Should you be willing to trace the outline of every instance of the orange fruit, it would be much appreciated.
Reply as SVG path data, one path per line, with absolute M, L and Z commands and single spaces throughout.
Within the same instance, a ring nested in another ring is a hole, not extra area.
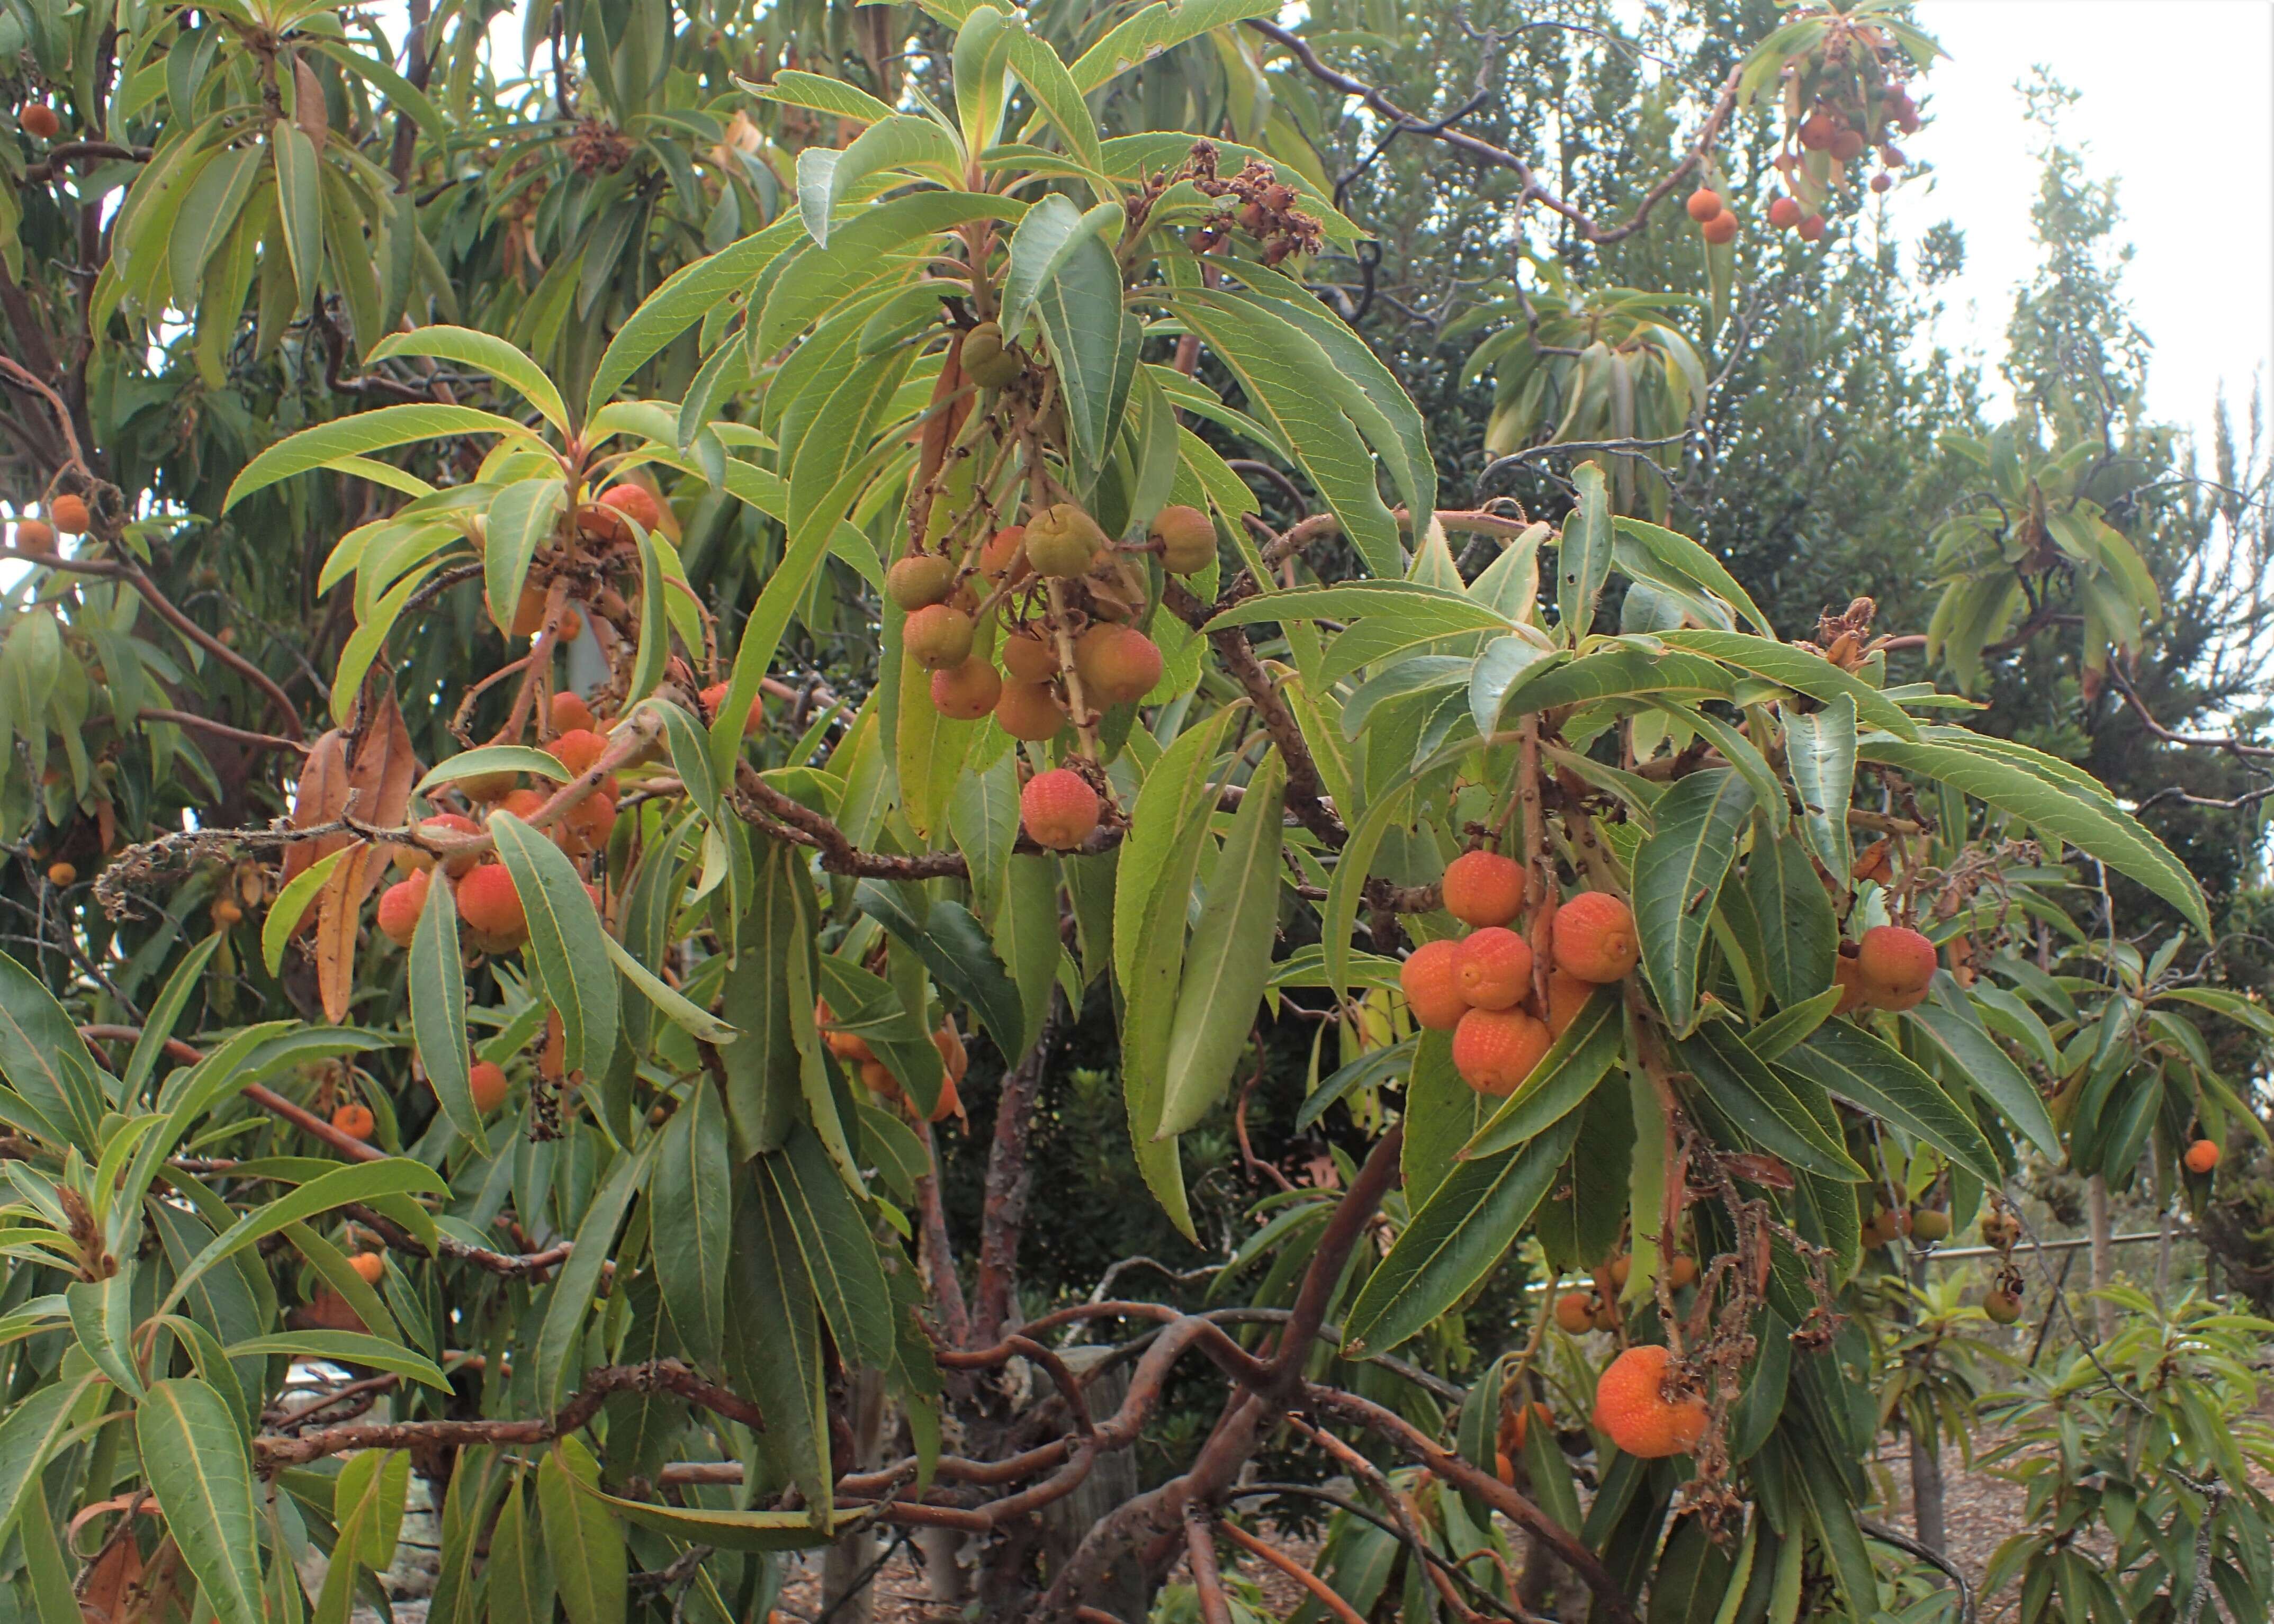
M 1505 1435 L 1515 1450 L 1525 1447 L 1531 1425 L 1535 1424 L 1552 1430 L 1555 1425 L 1553 1411 L 1545 1402 L 1535 1400 L 1527 1404 L 1518 1406 L 1504 1419 Z
M 28 134 L 38 139 L 50 139 L 61 131 L 60 118 L 54 109 L 41 102 L 26 105 L 19 113 L 19 126 Z
M 1462 1018 L 1453 1034 L 1452 1055 L 1457 1071 L 1472 1090 L 1502 1097 L 1513 1092 L 1551 1047 L 1552 1041 L 1543 1022 L 1518 1010 L 1472 1009 Z
M 1596 984 L 1558 968 L 1551 971 L 1547 986 L 1547 1025 L 1552 1038 L 1560 1038 L 1585 1006 L 1593 995 Z
M 88 529 L 92 517 L 86 502 L 76 494 L 65 493 L 56 496 L 49 506 L 49 518 L 58 530 L 65 534 L 82 534 Z
M 586 701 L 573 692 L 561 689 L 552 695 L 548 706 L 549 725 L 555 733 L 564 733 L 579 729 L 591 730 L 594 727 L 594 716 Z
M 506 812 L 526 822 L 543 808 L 549 798 L 549 789 L 544 792 L 523 786 L 510 790 L 496 801 L 495 810 Z
M 233 898 L 224 896 L 211 905 L 210 915 L 215 923 L 224 928 L 233 927 L 243 920 L 243 909 Z
M 456 895 L 458 911 L 468 928 L 489 943 L 507 947 L 516 946 L 528 936 L 523 906 L 511 876 L 500 861 L 482 861 L 459 881 Z
M 616 812 L 614 798 L 603 789 L 596 789 L 572 805 L 556 829 L 564 847 L 575 855 L 596 850 L 606 845 L 614 826 Z
M 641 485 L 626 482 L 611 486 L 598 497 L 598 505 L 636 520 L 651 533 L 662 527 L 664 520 L 662 505 L 655 493 Z M 621 525 L 613 525 L 611 539 L 629 540 L 629 533 Z
M 385 1274 L 387 1267 L 387 1258 L 381 1252 L 365 1252 L 351 1255 L 348 1259 L 350 1267 L 367 1284 L 375 1286 Z
M 953 668 L 932 671 L 930 679 L 930 701 L 940 714 L 952 719 L 976 721 L 993 712 L 1003 692 L 1003 680 L 991 664 L 975 655 Z
M 589 728 L 572 728 L 561 732 L 542 748 L 561 763 L 572 778 L 581 776 L 597 763 L 606 750 L 607 742 L 603 735 Z
M 47 878 L 50 885 L 57 889 L 66 888 L 75 883 L 79 874 L 74 865 L 69 861 L 58 861 L 48 866 Z
M 1810 214 L 1800 222 L 1796 229 L 1798 237 L 1804 242 L 1812 244 L 1821 240 L 1826 233 L 1826 222 L 1820 214 Z
M 932 1040 L 940 1055 L 945 1074 L 951 1087 L 967 1074 L 968 1064 L 968 1052 L 952 1020 L 945 1023 L 932 1034 Z
M 1705 1403 L 1694 1398 L 1668 1398 L 1664 1390 L 1672 1359 L 1667 1348 L 1645 1343 L 1629 1348 L 1616 1357 L 1598 1380 L 1594 1424 L 1619 1449 L 1640 1458 L 1662 1458 L 1688 1453 L 1704 1435 L 1709 1419 Z
M 859 1079 L 870 1094 L 890 1098 L 899 1093 L 898 1083 L 889 1070 L 879 1061 L 870 1059 L 859 1064 Z
M 366 1140 L 375 1130 L 375 1117 L 370 1108 L 358 1102 L 350 1102 L 340 1106 L 333 1111 L 330 1121 L 334 1128 L 355 1139 Z
M 477 836 L 484 831 L 473 820 L 456 813 L 440 813 L 420 820 L 418 826 L 420 833 L 433 836 Z M 392 861 L 398 868 L 407 873 L 430 871 L 436 862 L 433 856 L 415 847 L 403 846 L 395 849 Z M 473 854 L 448 858 L 444 865 L 446 873 L 454 878 L 460 876 L 478 860 Z
M 1143 697 L 1160 680 L 1163 670 L 1163 654 L 1151 639 L 1134 628 L 1108 622 L 1093 626 L 1074 643 L 1075 666 L 1089 702 L 1101 707 L 1133 703 Z
M 701 691 L 700 697 L 707 718 L 714 720 L 727 695 L 729 684 L 723 681 L 713 684 Z M 746 737 L 759 732 L 764 726 L 764 694 L 753 697 L 745 718 L 743 733 Z
M 1722 199 L 1719 193 L 1702 185 L 1690 196 L 1685 204 L 1686 211 L 1694 222 L 1704 224 L 1724 212 Z
M 1463 997 L 1472 1008 L 1494 1011 L 1510 1010 L 1523 1002 L 1532 990 L 1533 962 L 1529 944 L 1517 932 L 1497 926 L 1480 928 L 1458 942 L 1454 964 L 1456 981 Z
M 1023 787 L 1020 798 L 1021 823 L 1027 833 L 1037 845 L 1062 852 L 1075 849 L 1097 828 L 1101 811 L 1100 797 L 1085 779 L 1070 769 L 1058 768 L 1038 774 Z
M 1521 906 L 1525 884 L 1522 866 L 1512 859 L 1490 852 L 1477 850 L 1463 853 L 1448 865 L 1441 884 L 1443 906 L 1457 918 L 1472 926 L 1505 926 L 1515 918 Z
M 1423 944 L 1403 962 L 1400 970 L 1400 983 L 1417 1026 L 1432 1030 L 1453 1030 L 1470 1007 L 1459 989 L 1455 966 L 1459 944 L 1448 939 Z
M 379 930 L 398 947 L 409 948 L 425 906 L 431 878 L 431 869 L 418 869 L 381 892 L 375 914 Z
M 1555 1321 L 1560 1328 L 1573 1335 L 1583 1335 L 1593 1327 L 1594 1311 L 1592 1298 L 1588 1293 L 1574 1291 L 1564 1294 L 1557 1298 L 1554 1312 Z
M 1059 669 L 1058 650 L 1045 631 L 1014 631 L 1005 638 L 1000 651 L 1004 666 L 1013 679 L 1027 683 L 1045 683 L 1057 675 Z
M 982 546 L 978 560 L 978 571 L 991 582 L 1000 584 L 1009 574 L 1013 582 L 1025 579 L 1031 572 L 1031 567 L 1020 560 L 1025 533 L 1023 526 L 1013 525 L 1000 530 Z M 1018 567 L 1013 575 L 1014 563 Z
M 1633 970 L 1639 959 L 1639 943 L 1632 914 L 1626 903 L 1608 892 L 1586 891 L 1567 899 L 1555 912 L 1552 931 L 1555 966 L 1585 981 L 1600 984 L 1620 981 Z
M 1876 926 L 1864 933 L 1856 955 L 1856 982 L 1865 1001 L 1880 1009 L 1901 1010 L 1911 1008 L 1924 998 L 1939 963 L 1935 945 L 1919 931 L 1899 926 Z
M 1767 209 L 1767 219 L 1770 225 L 1779 230 L 1789 229 L 1797 225 L 1802 216 L 1801 207 L 1796 199 L 1788 196 L 1780 196 L 1772 201 Z
M 471 1093 L 477 1110 L 485 1115 L 495 1109 L 504 1102 L 508 1091 L 508 1079 L 502 1068 L 492 1061 L 477 1061 L 471 1066 L 469 1079 Z
M 1621 1253 L 1612 1259 L 1607 1270 L 1612 1287 L 1615 1289 L 1623 1289 L 1631 1275 L 1631 1254 Z
M 1673 1288 L 1678 1289 L 1689 1287 L 1698 1278 L 1698 1267 L 1697 1262 L 1686 1254 L 1675 1253 L 1668 1265 L 1668 1282 Z
M 1703 223 L 1700 229 L 1702 237 L 1710 244 L 1723 245 L 1734 241 L 1739 232 L 1739 222 L 1736 215 L 1726 210 Z
M 2221 1146 L 2205 1138 L 2190 1144 L 2184 1155 L 2185 1166 L 2191 1174 L 2202 1175 L 2210 1173 L 2218 1165 L 2222 1154 Z
M 1515 1467 L 1510 1453 L 1504 1449 L 1495 1449 L 1495 1476 L 1505 1485 L 1513 1487 L 1515 1483 Z
M 53 527 L 44 521 L 35 518 L 24 518 L 18 521 L 14 534 L 14 545 L 19 550 L 30 552 L 43 552 L 52 547 L 56 538 Z
M 958 1093 L 958 1082 L 955 1076 L 951 1073 L 943 1077 L 940 1091 L 933 1109 L 926 1119 L 935 1124 L 942 1123 L 953 1116 L 959 1116 L 962 1114 Z

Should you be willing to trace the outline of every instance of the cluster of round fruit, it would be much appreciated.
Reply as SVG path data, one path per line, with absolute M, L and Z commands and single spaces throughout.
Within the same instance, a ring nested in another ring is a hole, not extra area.
M 1127 620 L 1138 612 L 1130 582 L 1118 577 L 1116 553 L 1096 519 L 1076 504 L 1063 502 L 1036 510 L 1024 524 L 1006 527 L 961 559 L 945 552 L 914 551 L 893 563 L 886 576 L 886 592 L 907 616 L 901 635 L 906 654 L 930 673 L 930 698 L 940 715 L 975 721 L 990 715 L 1011 737 L 1038 743 L 1057 737 L 1080 702 L 1084 724 L 1103 710 L 1141 700 L 1160 680 L 1164 665 L 1159 646 Z M 1148 546 L 1171 574 L 1195 574 L 1217 558 L 1214 525 L 1201 510 L 1179 504 L 1162 509 L 1150 526 Z M 1081 583 L 1094 578 L 1079 631 L 1066 624 L 1077 614 L 1020 615 L 1016 606 L 1035 584 Z
M 52 548 L 58 534 L 75 535 L 86 533 L 93 520 L 86 501 L 77 494 L 64 493 L 55 496 L 47 504 L 44 517 L 26 516 L 19 518 L 14 525 L 12 544 L 16 551 L 42 553 Z
M 1948 1238 L 1953 1226 L 1948 1212 L 1931 1207 L 1907 1207 L 1900 1203 L 1877 1206 L 1860 1227 L 1859 1240 L 1865 1251 L 1887 1246 L 1900 1237 L 1931 1244 Z
M 1622 1350 L 1607 1367 L 1598 1380 L 1593 1425 L 1623 1452 L 1645 1460 L 1689 1454 L 1705 1435 L 1709 1421 L 1707 1408 L 1700 1399 L 1682 1391 L 1668 1392 L 1674 1363 L 1668 1349 L 1656 1344 L 1638 1344 Z
M 493 1062 L 470 1058 L 469 1071 L 470 1093 L 478 1113 L 486 1116 L 505 1103 L 509 1084 L 502 1067 Z M 350 1100 L 332 1109 L 329 1124 L 337 1132 L 357 1141 L 367 1141 L 376 1130 L 376 1116 L 370 1107 L 359 1101 Z
M 1475 849 L 1449 864 L 1441 886 L 1444 907 L 1472 929 L 1463 937 L 1425 943 L 1403 961 L 1399 980 L 1415 1022 L 1427 1030 L 1451 1030 L 1453 1063 L 1465 1083 L 1480 1093 L 1502 1096 L 1512 1093 L 1585 1006 L 1596 986 L 1619 981 L 1635 968 L 1640 951 L 1631 913 L 1625 902 L 1607 892 L 1585 891 L 1569 898 L 1554 914 L 1550 934 L 1552 963 L 1543 1006 L 1536 995 L 1533 951 L 1525 936 L 1508 927 L 1522 908 L 1525 878 L 1520 863 L 1494 853 Z
M 1733 242 L 1739 233 L 1740 222 L 1736 214 L 1729 209 L 1722 196 L 1711 187 L 1701 186 L 1687 199 L 1685 207 L 1690 218 L 1698 224 L 1701 237 L 1710 244 L 1720 246 Z
M 458 916 L 476 946 L 487 952 L 510 951 L 528 940 L 524 906 L 508 870 L 493 856 L 467 855 L 450 857 L 439 866 L 452 888 Z M 415 847 L 397 847 L 392 860 L 406 876 L 380 893 L 376 916 L 380 930 L 399 946 L 409 947 L 425 907 L 437 864 L 433 856 Z M 541 748 L 561 763 L 570 780 L 592 771 L 607 747 L 584 700 L 566 691 L 553 695 L 549 710 L 553 735 Z M 571 857 L 583 856 L 605 846 L 614 825 L 617 785 L 611 775 L 571 806 L 550 831 L 554 839 Z M 519 786 L 516 773 L 498 773 L 461 781 L 458 786 L 473 801 L 528 819 L 552 798 L 546 792 Z M 443 811 L 420 821 L 419 832 L 441 837 L 480 835 L 482 825 L 465 815 Z M 603 902 L 598 889 L 588 885 L 598 908 Z
M 1623 1252 L 1608 1262 L 1599 1277 L 1598 1288 L 1592 1291 L 1572 1290 L 1558 1297 L 1552 1310 L 1556 1325 L 1568 1335 L 1579 1335 L 1590 1331 L 1614 1331 L 1620 1321 L 1615 1301 L 1631 1276 L 1631 1255 Z M 1665 1264 L 1668 1285 L 1677 1291 L 1693 1286 L 1699 1276 L 1697 1260 L 1677 1251 Z
M 899 1083 L 866 1040 L 857 1033 L 837 1026 L 831 1006 L 825 999 L 817 1001 L 815 1012 L 825 1048 L 855 1073 L 864 1087 L 883 1103 L 905 1100 Z M 943 1064 L 944 1073 L 939 1095 L 925 1119 L 935 1124 L 963 1114 L 959 1095 L 960 1084 L 968 1071 L 968 1054 L 952 1018 L 945 1018 L 931 1035 Z M 911 1114 L 916 1114 L 914 1102 L 903 1101 Z
M 1528 1403 L 1504 1403 L 1495 1436 L 1495 1474 L 1502 1482 L 1514 1487 L 1516 1481 L 1514 1457 L 1525 1448 L 1531 1427 L 1535 1425 L 1554 1432 L 1556 1420 L 1548 1403 L 1536 1399 Z

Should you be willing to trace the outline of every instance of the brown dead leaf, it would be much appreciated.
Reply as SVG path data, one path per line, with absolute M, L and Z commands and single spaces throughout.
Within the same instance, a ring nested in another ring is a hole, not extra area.
M 345 735 L 336 728 L 322 734 L 311 748 L 298 778 L 290 819 L 291 827 L 303 830 L 336 821 L 346 808 L 350 787 Z M 287 883 L 332 851 L 343 849 L 353 837 L 336 834 L 286 846 L 282 864 L 282 878 Z
M 315 913 L 315 934 L 312 950 L 317 971 L 320 996 L 327 1020 L 338 1025 L 346 1019 L 352 994 L 361 906 L 373 876 L 384 868 L 385 856 L 367 842 L 358 842 L 335 868 L 320 894 Z
M 378 700 L 345 765 L 343 809 L 362 822 L 395 826 L 405 822 L 418 768 L 415 749 L 391 688 L 380 688 Z M 389 851 L 363 842 L 333 872 L 318 900 L 314 951 L 320 997 L 327 1018 L 335 1025 L 345 1020 L 350 1004 L 361 906 L 385 872 Z
M 143 1564 L 136 1540 L 129 1533 L 109 1545 L 88 1569 L 79 1598 L 86 1624 L 117 1624 L 124 1610 L 136 1602 L 143 1576 Z

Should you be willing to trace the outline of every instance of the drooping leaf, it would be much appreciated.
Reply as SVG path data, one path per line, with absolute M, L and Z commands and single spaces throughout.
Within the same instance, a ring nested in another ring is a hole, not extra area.
M 656 1273 L 673 1323 L 691 1357 L 704 1366 L 717 1368 L 723 1356 L 729 1242 L 732 1231 L 732 1160 L 726 1114 L 706 1079 L 697 1079 L 664 1130 L 654 1177 L 649 1192 Z
M 135 1408 L 135 1429 L 146 1479 L 166 1520 L 167 1528 L 220 1624 L 262 1624 L 261 1580 L 253 1508 L 251 1463 L 245 1441 L 227 1404 L 210 1386 L 192 1376 L 154 1383 Z
M 1655 826 L 1638 849 L 1634 862 L 1634 909 L 1645 970 L 1669 1019 L 1678 1027 L 1687 1026 L 1696 1011 L 1700 959 L 1717 898 L 1736 854 L 1736 841 L 1753 804 L 1752 791 L 1735 771 L 1714 770 L 1693 773 L 1677 781 L 1655 804 Z
M 496 840 L 498 853 L 519 894 L 529 932 L 529 949 L 546 1001 L 560 1014 L 564 1039 L 564 1067 L 569 1072 L 599 1071 L 614 1049 L 618 1020 L 619 980 L 604 941 L 604 928 L 584 880 L 558 846 L 513 814 L 501 809 L 491 813 L 487 826 Z
M 557 1593 L 570 1624 L 622 1624 L 627 1610 L 627 1549 L 622 1532 L 606 1500 L 594 1492 L 599 1482 L 599 1466 L 582 1440 L 572 1435 L 560 1439 L 538 1462 L 537 1496 L 546 1551 Z

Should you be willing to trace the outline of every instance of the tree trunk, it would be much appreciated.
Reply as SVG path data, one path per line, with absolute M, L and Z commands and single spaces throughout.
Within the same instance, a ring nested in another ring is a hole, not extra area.
M 1916 1538 L 1925 1547 L 1940 1553 L 1946 1549 L 1946 1522 L 1945 1508 L 1945 1483 L 1939 1436 L 1931 1440 L 1922 1438 L 1916 1425 L 1908 1426 L 1910 1474 Z M 1914 1247 L 1909 1253 L 1909 1275 L 1915 1290 L 1924 1288 L 1928 1256 Z
M 2088 1221 L 2090 1243 L 2091 1284 L 2096 1292 L 2112 1284 L 2113 1273 L 2113 1250 L 2110 1195 L 2105 1177 L 2096 1172 L 2088 1183 Z M 2117 1330 L 2114 1305 L 2103 1298 L 2095 1298 L 2093 1318 L 2097 1340 L 2103 1344 L 2112 1339 Z
M 2158 1237 L 2155 1276 L 2156 1296 L 2159 1304 L 2168 1299 L 2174 1236 L 2174 1226 L 2164 1158 L 2151 1147 L 2150 1158 L 2157 1215 Z

